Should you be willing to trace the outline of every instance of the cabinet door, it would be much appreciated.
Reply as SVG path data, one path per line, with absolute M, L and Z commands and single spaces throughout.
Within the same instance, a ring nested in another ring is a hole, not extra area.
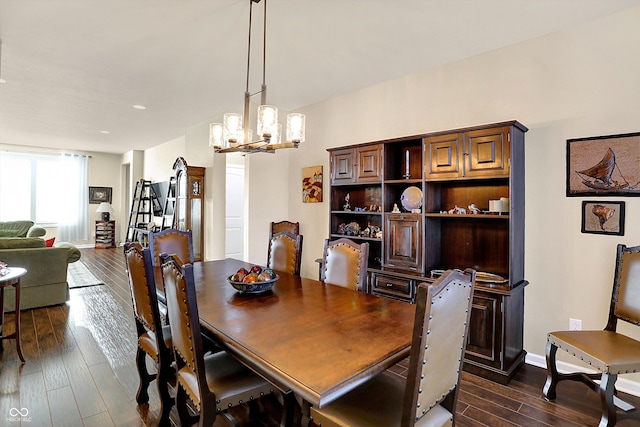
M 441 135 L 425 138 L 426 155 L 425 174 L 426 180 L 452 179 L 456 178 L 461 174 L 460 153 L 460 148 L 462 145 L 462 133 L 456 133 L 454 134 Z
M 355 182 L 354 158 L 355 154 L 355 150 L 351 149 L 339 150 L 331 153 L 331 180 L 332 184 L 347 184 Z
M 499 127 L 494 128 L 471 131 L 465 134 L 465 146 L 466 152 L 462 154 L 465 158 L 465 176 L 472 177 L 509 176 L 509 141 L 510 127 Z
M 422 238 L 421 215 L 417 214 L 390 214 L 386 215 L 385 234 L 385 258 L 384 263 L 385 267 L 422 272 Z
M 501 362 L 501 344 L 502 331 L 501 308 L 501 297 L 496 295 L 481 292 L 476 289 L 473 299 L 472 308 L 469 325 L 469 332 L 466 350 L 466 356 L 476 359 L 482 360 L 484 364 L 491 366 L 499 367 Z
M 381 182 L 381 178 L 382 168 L 381 169 L 382 151 L 380 145 L 361 147 L 355 150 L 357 163 L 356 168 L 357 173 L 356 180 L 358 182 Z

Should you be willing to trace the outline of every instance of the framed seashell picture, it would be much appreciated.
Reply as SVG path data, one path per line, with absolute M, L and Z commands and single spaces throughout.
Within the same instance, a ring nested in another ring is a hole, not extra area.
M 604 234 L 613 235 L 624 235 L 625 201 L 582 201 L 582 233 Z

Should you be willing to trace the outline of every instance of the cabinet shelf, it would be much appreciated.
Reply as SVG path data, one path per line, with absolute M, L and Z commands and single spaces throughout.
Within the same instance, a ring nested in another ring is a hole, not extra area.
M 387 184 L 410 184 L 417 185 L 415 184 L 421 185 L 422 183 L 422 179 L 418 178 L 419 179 L 399 179 L 385 180 L 384 183 Z
M 425 214 L 426 217 L 435 218 L 460 219 L 464 218 L 465 219 L 490 220 L 509 220 L 509 214 L 492 215 L 494 214 L 452 214 L 430 213 Z
M 338 239 L 339 238 L 347 238 L 356 241 L 379 242 L 383 241 L 379 238 L 374 238 L 361 236 L 357 236 L 338 234 L 333 233 L 329 236 L 332 238 Z
M 381 216 L 383 212 L 371 211 L 351 211 L 339 210 L 335 210 L 330 212 L 331 214 L 335 214 L 356 215 L 374 215 Z

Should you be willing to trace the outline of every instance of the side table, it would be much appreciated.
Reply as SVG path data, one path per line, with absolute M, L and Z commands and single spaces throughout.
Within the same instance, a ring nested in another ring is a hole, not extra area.
M 0 351 L 3 351 L 3 340 L 8 339 L 14 339 L 16 342 L 17 353 L 22 363 L 26 363 L 21 349 L 20 330 L 20 280 L 27 272 L 26 268 L 16 267 L 8 267 L 9 273 L 0 276 Z M 5 287 L 13 286 L 15 289 L 15 332 L 9 335 L 4 336 L 4 295 Z

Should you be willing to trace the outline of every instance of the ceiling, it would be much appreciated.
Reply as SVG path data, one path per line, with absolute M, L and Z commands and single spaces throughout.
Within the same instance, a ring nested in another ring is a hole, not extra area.
M 134 149 L 140 150 L 183 136 L 187 127 L 201 121 L 219 120 L 225 111 L 241 112 L 245 83 L 249 0 L 0 0 L 0 37 L 2 41 L 0 77 L 7 82 L 0 84 L 0 144 L 7 144 L 98 152 L 121 153 Z M 267 66 L 268 102 L 288 111 L 377 83 L 572 27 L 640 4 L 637 0 L 268 0 L 268 51 Z M 250 91 L 260 90 L 261 73 L 258 67 L 252 73 Z M 255 7 L 254 24 L 261 25 L 262 2 Z M 136 104 L 147 106 L 144 111 L 132 108 Z M 256 34 L 253 47 L 261 48 Z M 252 64 L 260 66 L 260 59 L 256 56 Z

